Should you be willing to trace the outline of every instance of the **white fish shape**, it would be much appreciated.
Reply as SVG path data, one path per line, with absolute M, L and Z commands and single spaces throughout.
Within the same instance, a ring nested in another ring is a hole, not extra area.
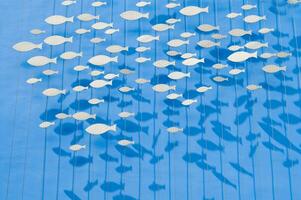
M 184 132 L 183 131 L 184 129 L 183 128 L 175 127 L 169 127 L 168 129 L 167 127 L 167 132 L 172 133 Z
M 69 6 L 73 4 L 76 4 L 76 0 L 65 0 L 60 4 L 64 6 Z
M 67 17 L 60 15 L 55 15 L 51 16 L 45 19 L 45 22 L 51 25 L 58 25 L 68 22 L 72 22 L 72 24 L 74 19 L 73 15 L 72 17 Z
M 185 106 L 189 106 L 193 104 L 193 103 L 197 103 L 197 99 L 187 99 L 181 102 L 181 104 Z
M 189 40 L 174 39 L 172 40 L 171 40 L 168 42 L 167 43 L 168 46 L 173 47 L 178 47 L 184 45 L 188 45 L 189 44 Z
M 196 91 L 200 93 L 203 93 L 209 90 L 213 89 L 212 86 L 201 86 L 197 88 Z
M 227 14 L 226 17 L 230 19 L 232 19 L 236 18 L 243 15 L 241 14 L 243 13 L 230 12 L 232 13 Z
M 168 51 L 165 53 L 170 56 L 177 56 L 181 55 L 181 52 L 176 51 L 172 50 Z
M 150 83 L 150 80 L 142 78 L 139 78 L 134 81 L 138 84 L 143 84 Z
M 73 41 L 73 37 L 66 38 L 62 36 L 56 35 L 52 35 L 54 36 L 50 36 L 44 39 L 44 43 L 45 43 L 52 46 L 60 45 L 64 43 L 68 42 L 72 43 Z
M 120 140 L 119 139 L 118 144 L 122 146 L 126 146 L 134 144 L 135 142 L 130 140 L 122 139 L 124 140 Z
M 168 77 L 173 80 L 179 80 L 185 78 L 185 77 L 189 78 L 191 76 L 190 72 L 186 73 L 185 73 L 178 71 L 174 71 L 176 72 L 170 72 L 172 73 L 168 74 Z
M 229 72 L 230 75 L 237 75 L 241 73 L 245 72 L 245 69 L 233 68 L 235 69 L 231 69 Z
M 246 43 L 244 46 L 249 49 L 255 50 L 263 47 L 268 47 L 268 43 L 266 42 L 267 43 L 263 43 L 256 41 L 253 41 Z
M 71 115 L 64 113 L 59 113 L 55 115 L 56 118 L 60 120 L 63 120 L 71 117 Z
M 137 20 L 143 18 L 144 18 L 148 19 L 149 17 L 149 13 L 143 13 L 135 11 L 129 10 L 130 11 L 126 11 L 120 14 L 120 17 L 126 20 L 131 20 L 129 21 Z
M 120 72 L 121 74 L 128 75 L 135 73 L 135 71 L 133 70 L 129 70 L 131 69 L 123 68 L 125 69 L 121 69 Z
M 60 71 L 49 69 L 45 70 L 42 72 L 42 73 L 47 76 L 51 76 L 52 75 L 60 73 L 58 72 Z
M 39 83 L 37 82 L 42 82 L 42 79 L 40 78 L 30 78 L 26 80 L 26 84 L 27 83 L 32 85 L 33 84 Z
M 79 121 L 83 121 L 89 119 L 96 119 L 96 114 L 92 114 L 85 112 L 76 112 L 78 113 L 74 113 L 72 116 L 73 118 Z
M 165 22 L 168 24 L 173 24 L 181 22 L 181 19 L 171 18 L 167 19 Z
M 214 42 L 210 40 L 202 40 L 197 43 L 200 47 L 205 48 L 210 48 L 215 46 L 219 46 L 217 47 L 221 46 L 221 43 L 219 42 Z
M 238 52 L 233 53 L 229 56 L 228 57 L 227 59 L 232 62 L 243 62 L 249 59 L 250 58 L 257 58 L 257 51 L 256 51 L 252 53 L 250 53 L 242 51 L 238 51 Z
M 197 55 L 197 53 L 191 53 L 187 52 L 189 53 L 185 53 L 181 55 L 182 60 L 183 59 L 187 59 L 192 57 L 196 57 Z
M 27 63 L 33 66 L 38 67 L 46 65 L 51 63 L 56 64 L 57 62 L 57 58 L 51 58 L 43 56 L 35 56 L 27 60 Z
M 111 125 L 111 126 L 104 124 L 100 123 L 96 123 L 96 124 L 91 125 L 85 129 L 85 131 L 92 135 L 100 135 L 105 133 L 109 131 L 114 131 L 115 133 L 116 129 L 116 125 Z
M 266 34 L 274 31 L 276 29 L 272 28 L 262 28 L 257 31 L 262 34 Z
M 151 58 L 141 57 L 139 57 L 134 60 L 138 63 L 143 63 L 149 61 L 151 61 Z
M 45 89 L 42 93 L 44 95 L 50 97 L 59 95 L 63 94 L 64 95 L 66 94 L 66 90 L 64 89 L 62 90 L 54 88 L 47 88 L 49 89 Z
M 276 53 L 276 56 L 279 58 L 284 58 L 292 56 L 292 53 L 288 52 L 282 52 L 284 51 Z
M 258 22 L 262 20 L 266 20 L 266 16 L 251 15 L 246 16 L 243 20 L 247 23 L 254 23 Z
M 140 8 L 143 7 L 148 6 L 146 5 L 151 5 L 151 4 L 150 0 L 149 2 L 145 1 L 139 1 L 141 2 L 137 2 L 136 5 L 136 6 Z
M 118 74 L 108 73 L 110 74 L 106 74 L 104 77 L 104 79 L 109 80 L 111 80 L 115 78 L 119 77 L 119 74 Z
M 180 34 L 180 37 L 185 38 L 189 38 L 193 36 L 196 36 L 196 33 L 195 32 L 191 33 L 193 32 L 184 32 Z
M 94 98 L 93 98 L 89 100 L 88 99 L 88 103 L 92 105 L 95 105 L 106 102 L 102 99 Z
M 72 151 L 79 151 L 86 148 L 86 145 L 74 144 L 75 145 L 72 145 L 68 148 Z
M 205 61 L 203 57 L 202 59 L 191 57 L 193 58 L 186 59 L 183 61 L 182 62 L 183 65 L 188 66 L 192 66 L 200 63 L 204 63 Z
M 79 15 L 78 14 L 77 19 L 80 19 L 78 20 L 86 22 L 88 21 L 95 20 L 99 20 L 100 16 L 98 15 L 96 16 L 89 13 L 83 13 Z
M 117 115 L 122 118 L 126 118 L 130 117 L 135 116 L 135 113 L 131 112 L 128 112 L 125 111 L 121 112 Z
M 160 24 L 153 25 L 152 28 L 154 30 L 158 32 L 162 32 L 170 29 L 174 30 L 175 29 L 175 25 L 171 25 L 165 24 L 160 23 Z
M 111 35 L 115 33 L 120 31 L 120 29 L 109 28 L 111 29 L 107 29 L 104 33 L 108 35 Z
M 212 78 L 214 79 L 213 80 L 216 82 L 223 82 L 228 80 L 229 79 L 222 76 L 216 76 Z
M 217 30 L 219 30 L 219 26 L 215 26 L 208 24 L 201 24 L 203 25 L 199 25 L 197 28 L 201 31 L 205 32 L 209 32 Z
M 182 97 L 183 97 L 183 94 L 173 93 L 171 93 L 167 95 L 166 98 L 172 100 Z
M 81 29 L 77 29 L 76 28 L 75 33 L 80 35 L 84 34 L 89 33 L 92 31 L 89 29 L 79 28 Z
M 267 73 L 275 73 L 281 71 L 286 71 L 287 67 L 285 66 L 279 66 L 272 64 L 271 65 L 267 65 L 262 68 L 263 71 Z
M 67 51 L 67 52 L 62 53 L 60 56 L 61 59 L 68 60 L 73 59 L 77 57 L 81 57 L 83 56 L 83 52 L 79 52 L 79 53 L 71 51 Z
M 129 47 L 128 46 L 124 47 L 119 45 L 111 45 L 107 47 L 106 50 L 107 51 L 111 53 L 118 53 L 122 51 L 128 51 L 129 49 Z
M 113 23 L 99 22 L 96 23 L 91 26 L 91 27 L 96 30 L 102 30 L 106 28 L 111 27 L 112 28 L 113 27 Z
M 240 28 L 236 29 L 233 29 L 228 32 L 231 36 L 240 37 L 246 35 L 252 35 L 252 31 L 251 30 L 247 31 L 243 29 L 239 29 Z
M 214 39 L 218 40 L 227 38 L 227 36 L 222 34 L 216 33 L 217 34 L 213 34 L 210 36 Z
M 156 40 L 158 41 L 160 37 L 158 36 L 146 35 L 142 35 L 138 37 L 137 40 L 138 41 L 142 43 L 148 43 L 153 41 Z
M 89 69 L 89 66 L 78 65 L 74 67 L 73 70 L 80 72 L 81 71 Z
M 229 66 L 226 64 L 217 63 L 213 65 L 212 68 L 219 70 L 223 69 Z
M 93 88 L 100 88 L 104 87 L 108 85 L 111 85 L 112 87 L 112 81 L 113 80 L 109 81 L 99 79 L 97 80 L 92 81 L 89 85 Z
M 39 35 L 47 32 L 45 30 L 37 29 L 33 29 L 29 32 L 34 35 Z
M 104 38 L 95 37 L 95 38 L 90 39 L 90 42 L 94 44 L 98 44 L 98 43 L 106 41 L 106 39 Z
M 43 121 L 45 122 L 40 123 L 39 127 L 44 129 L 49 127 L 55 125 L 55 122 Z
M 158 68 L 165 68 L 171 65 L 175 66 L 176 64 L 176 62 L 174 61 L 170 61 L 162 59 L 160 60 L 158 60 L 153 63 L 154 66 Z
M 202 13 L 207 13 L 209 12 L 208 7 L 200 8 L 202 7 L 192 6 L 188 6 L 183 8 L 179 11 L 182 15 L 188 16 L 192 16 Z
M 93 1 L 91 5 L 94 7 L 98 7 L 102 6 L 107 5 L 107 2 L 95 1 L 94 3 Z
M 246 4 L 242 6 L 241 5 L 241 9 L 245 10 L 249 10 L 257 8 L 257 5 L 250 4 Z
M 106 72 L 98 70 L 94 70 L 90 72 L 90 75 L 93 76 L 98 76 L 105 73 Z
M 79 85 L 72 88 L 72 90 L 76 92 L 81 92 L 85 90 L 88 90 L 89 88 L 90 87 L 86 86 Z
M 234 45 L 232 45 L 228 47 L 228 50 L 233 51 L 237 51 L 245 48 L 243 47 L 245 46 Z
M 262 88 L 262 86 L 260 85 L 251 84 L 245 87 L 247 88 L 247 89 L 251 91 L 254 91 Z
M 148 47 L 141 46 L 136 48 L 135 49 L 136 52 L 143 53 L 143 52 L 151 50 L 151 49 L 152 48 Z
M 26 52 L 30 51 L 34 49 L 42 49 L 42 43 L 38 44 L 32 43 L 33 42 L 29 42 L 23 41 L 25 42 L 20 42 L 14 45 L 13 48 L 17 51 L 22 52 Z
M 118 90 L 123 93 L 127 93 L 135 90 L 135 88 L 127 86 L 122 86 L 124 87 L 120 87 Z
M 111 57 L 104 55 L 97 55 L 93 57 L 88 60 L 88 62 L 94 65 L 98 66 L 102 66 L 107 64 L 111 62 L 113 62 L 117 63 L 118 61 L 118 56 L 112 57 Z
M 259 57 L 264 59 L 268 59 L 273 57 L 276 56 L 276 53 L 272 53 L 266 52 L 267 53 L 262 53 Z
M 152 88 L 154 91 L 162 93 L 162 92 L 166 92 L 170 90 L 176 90 L 176 86 L 175 85 L 171 86 L 166 84 L 156 84 L 158 85 L 154 85 Z
M 165 5 L 165 7 L 169 9 L 171 9 L 181 6 L 181 4 L 172 2 Z

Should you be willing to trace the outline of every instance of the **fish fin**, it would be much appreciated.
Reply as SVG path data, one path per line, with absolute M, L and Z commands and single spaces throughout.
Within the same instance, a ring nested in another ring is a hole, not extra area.
M 66 89 L 62 90 L 61 93 L 65 95 L 67 91 L 66 90 Z
M 170 28 L 174 30 L 175 29 L 175 25 L 171 25 Z
M 96 114 L 93 114 L 92 117 L 94 119 L 96 119 Z
M 73 41 L 73 36 L 72 36 L 66 39 L 68 40 L 65 41 L 72 43 Z
M 172 90 L 176 90 L 176 85 L 172 86 L 171 87 Z
M 156 36 L 155 39 L 156 40 L 160 40 L 160 36 Z
M 250 30 L 246 32 L 248 35 L 252 35 L 252 30 Z
M 94 18 L 97 20 L 101 19 L 100 18 L 100 16 L 98 15 Z
M 146 13 L 143 17 L 147 19 L 149 19 L 149 13 Z
M 42 49 L 43 45 L 43 43 L 39 43 L 41 44 L 38 44 L 37 48 Z
M 252 57 L 257 58 L 258 55 L 256 50 L 253 54 L 252 52 Z
M 108 83 L 108 85 L 111 85 L 112 87 L 112 81 L 111 79 Z
M 280 68 L 282 71 L 286 71 L 287 67 L 288 66 L 282 66 L 284 67 L 280 67 Z
M 266 20 L 266 16 L 262 16 L 262 19 L 265 20 Z
M 221 46 L 221 42 L 217 42 L 216 45 L 220 47 Z
M 116 131 L 117 125 L 115 124 L 112 126 L 111 126 L 110 130 L 112 131 Z
M 207 12 L 208 14 L 209 10 L 209 7 L 208 6 L 204 8 L 204 12 Z
M 191 75 L 191 73 L 190 72 L 186 74 L 186 77 L 190 77 Z
M 113 23 L 111 23 L 110 22 L 109 27 L 113 27 Z
M 77 55 L 81 57 L 83 56 L 83 52 L 81 52 Z
M 176 65 L 176 61 L 174 61 L 170 63 L 172 64 L 170 65 L 174 65 L 175 66 Z
M 52 63 L 57 64 L 57 57 L 56 57 L 52 59 L 51 58 L 51 62 L 54 62 Z

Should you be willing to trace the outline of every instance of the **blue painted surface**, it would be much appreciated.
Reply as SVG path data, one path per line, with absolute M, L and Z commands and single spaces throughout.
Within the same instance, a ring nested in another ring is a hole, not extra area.
M 0 69 L 1 106 L 0 121 L 1 126 L 0 159 L 0 199 L 193 199 L 299 199 L 301 195 L 299 187 L 301 175 L 300 164 L 288 167 L 287 159 L 298 162 L 300 158 L 300 134 L 301 106 L 299 65 L 300 61 L 298 48 L 300 44 L 300 6 L 291 6 L 282 1 L 232 1 L 228 0 L 216 1 L 189 1 L 181 2 L 181 7 L 168 11 L 164 6 L 168 1 L 152 1 L 152 5 L 140 10 L 151 13 L 150 21 L 143 19 L 139 21 L 126 22 L 119 17 L 120 13 L 128 9 L 139 10 L 135 7 L 136 1 L 120 1 L 108 0 L 108 5 L 95 9 L 90 6 L 91 0 L 79 1 L 67 9 L 60 5 L 61 1 L 24 1 L 8 1 L 2 0 L 0 4 L 2 16 L 0 20 Z M 165 52 L 168 48 L 166 42 L 172 38 L 179 38 L 180 33 L 186 31 L 194 31 L 199 24 L 206 23 L 220 26 L 220 33 L 225 34 L 233 28 L 243 28 L 255 31 L 262 27 L 274 27 L 277 31 L 263 37 L 257 36 L 238 38 L 229 38 L 222 40 L 222 47 L 205 50 L 195 49 L 196 42 L 211 37 L 206 33 L 190 39 L 190 45 L 176 49 L 182 52 L 197 52 L 199 56 L 206 58 L 205 64 L 186 68 L 178 58 L 176 69 L 191 72 L 193 77 L 173 82 L 165 76 L 175 68 L 155 69 L 151 62 L 139 65 L 134 61 L 138 54 L 119 54 L 119 63 L 106 65 L 104 71 L 118 73 L 119 69 L 127 67 L 135 70 L 135 74 L 122 77 L 114 82 L 113 86 L 99 90 L 91 89 L 77 94 L 71 92 L 64 98 L 47 98 L 40 93 L 47 87 L 65 88 L 70 91 L 75 84 L 88 84 L 92 79 L 87 72 L 76 73 L 71 69 L 78 64 L 86 64 L 88 59 L 95 54 L 107 54 L 104 49 L 111 44 L 117 44 L 134 47 L 138 45 L 136 38 L 141 34 L 157 34 L 151 29 L 151 25 L 165 21 L 168 15 L 181 18 L 182 22 L 176 25 L 176 29 L 160 33 L 160 41 L 150 43 L 152 51 L 140 54 L 153 60 L 168 58 Z M 228 63 L 230 68 L 237 66 L 247 68 L 246 72 L 233 79 L 228 73 L 228 69 L 217 72 L 230 78 L 229 84 L 216 84 L 211 78 L 218 73 L 210 67 L 217 62 L 227 63 L 226 57 L 229 53 L 226 49 L 231 43 L 242 44 L 250 40 L 267 41 L 270 47 L 258 52 L 290 51 L 294 55 L 288 59 L 270 59 L 266 61 L 259 59 L 254 59 L 239 65 Z M 44 22 L 45 17 L 55 14 L 74 16 L 83 12 L 96 13 L 101 16 L 100 21 L 111 22 L 121 30 L 111 37 L 105 36 L 101 30 L 80 37 L 73 32 L 79 27 L 88 28 L 95 22 L 80 23 L 77 19 L 71 24 L 57 26 L 53 28 Z M 48 68 L 60 70 L 59 75 L 48 78 L 43 76 L 42 72 L 47 66 L 39 68 L 31 67 L 25 61 L 35 55 L 58 57 L 65 50 L 84 51 L 84 58 L 65 62 L 61 60 Z M 43 50 L 37 50 L 27 53 L 18 53 L 11 48 L 13 44 L 22 41 L 40 42 L 52 32 L 59 35 L 74 36 L 74 42 L 51 48 L 45 44 Z M 180 106 L 178 101 L 172 103 L 165 101 L 166 94 L 154 93 L 151 87 L 155 82 L 176 84 L 178 92 L 183 93 L 184 98 L 196 98 L 199 102 L 187 108 Z M 241 12 L 240 7 L 245 3 L 258 4 L 258 9 L 247 11 L 243 15 L 253 14 L 266 15 L 268 20 L 252 25 L 244 24 L 241 17 L 230 22 L 225 16 L 229 11 Z M 84 111 L 98 114 L 97 120 L 80 123 L 70 119 L 60 121 L 54 119 L 54 115 L 62 110 L 70 112 Z M 101 136 L 90 136 L 83 130 L 90 124 L 95 122 L 118 123 L 118 131 Z M 117 90 L 122 84 L 138 88 L 134 80 L 139 77 L 151 79 L 152 83 L 140 86 L 141 96 L 123 95 Z M 209 14 L 202 14 L 186 19 L 177 11 L 185 5 L 209 6 Z M 156 114 L 157 118 L 141 121 L 134 118 L 121 121 L 117 114 L 123 110 Z M 119 135 L 130 137 L 146 149 L 140 152 L 133 147 L 122 149 L 115 144 Z M 264 74 L 261 68 L 271 63 L 288 66 L 287 72 L 274 74 Z M 200 139 L 209 140 L 223 147 L 221 151 L 213 151 L 200 145 Z M 67 149 L 75 141 L 89 145 L 87 149 L 74 154 Z M 184 128 L 184 134 L 167 134 L 168 122 Z M 106 102 L 98 106 L 88 107 L 86 101 L 93 97 L 103 98 L 107 96 Z M 211 85 L 215 88 L 200 96 L 193 90 L 201 84 Z M 94 34 L 100 37 L 106 37 L 107 41 L 94 47 L 89 41 Z M 245 86 L 252 83 L 263 85 L 263 89 L 253 92 L 247 92 Z M 45 130 L 41 129 L 37 126 L 44 120 L 56 121 L 55 125 Z M 43 77 L 43 82 L 32 86 L 25 83 L 26 79 L 33 77 Z M 47 34 L 33 37 L 29 32 L 32 28 L 40 28 L 46 30 Z M 267 149 L 269 142 L 277 146 L 279 151 Z M 240 138 L 243 143 L 227 138 L 227 134 Z M 128 166 L 123 173 L 115 169 L 121 165 Z M 168 143 L 176 145 L 170 152 L 165 149 Z M 99 156 L 107 154 L 115 158 L 110 161 Z M 124 109 L 119 105 L 122 101 L 131 102 Z M 166 109 L 174 110 L 179 114 L 173 115 L 167 114 Z M 250 141 L 250 132 L 260 136 Z M 256 151 L 250 157 L 250 152 L 256 147 Z M 147 132 L 139 131 L 139 125 Z M 152 144 L 158 135 L 156 145 Z M 292 144 L 285 143 L 287 138 Z

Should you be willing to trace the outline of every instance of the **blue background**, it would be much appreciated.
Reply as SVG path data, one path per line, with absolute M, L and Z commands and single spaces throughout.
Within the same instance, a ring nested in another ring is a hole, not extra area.
M 189 0 L 179 2 L 182 6 L 168 11 L 164 6 L 168 1 L 152 1 L 151 5 L 141 9 L 141 12 L 150 12 L 150 18 L 126 22 L 120 18 L 119 14 L 126 10 L 137 10 L 136 1 L 108 0 L 107 5 L 96 9 L 91 6 L 92 0 L 81 0 L 67 8 L 61 5 L 61 1 L 48 0 L 19 1 L 1 0 L 0 5 L 1 11 L 0 26 L 0 86 L 1 90 L 0 99 L 1 104 L 0 121 L 1 128 L 0 155 L 0 199 L 165 199 L 301 199 L 300 182 L 301 177 L 300 164 L 289 166 L 283 164 L 288 158 L 296 164 L 300 159 L 300 150 L 296 150 L 284 139 L 287 139 L 299 149 L 300 142 L 301 102 L 299 64 L 300 26 L 300 6 L 289 5 L 284 1 L 271 1 L 206 0 L 196 1 Z M 146 44 L 153 49 L 140 55 L 151 57 L 152 61 L 139 65 L 134 61 L 139 55 L 131 50 L 127 55 L 119 53 L 119 63 L 113 63 L 99 68 L 116 74 L 121 68 L 129 68 L 136 71 L 133 75 L 123 76 L 113 82 L 113 87 L 89 90 L 76 94 L 71 90 L 76 84 L 88 85 L 91 80 L 89 70 L 77 73 L 72 68 L 78 64 L 86 64 L 90 57 L 97 54 L 107 54 L 104 49 L 111 44 L 118 44 L 135 48 L 139 45 L 136 39 L 140 34 L 156 34 L 151 28 L 152 24 L 163 23 L 169 16 L 181 18 L 181 23 L 176 23 L 176 29 L 158 33 L 160 41 Z M 180 38 L 180 34 L 185 31 L 193 32 L 202 22 L 220 26 L 220 33 L 225 34 L 233 28 L 243 28 L 254 31 L 253 36 L 223 39 L 221 48 L 198 49 L 195 43 L 202 39 L 209 39 L 211 35 L 202 33 L 195 37 L 190 38 L 190 45 L 177 48 L 180 52 L 197 52 L 200 57 L 205 57 L 205 64 L 187 68 L 181 64 L 181 58 L 175 58 L 177 64 L 175 68 L 155 69 L 151 62 L 160 59 L 169 59 L 165 53 L 168 49 L 167 42 L 173 38 Z M 293 55 L 287 59 L 252 59 L 242 64 L 229 63 L 228 69 L 217 71 L 210 67 L 216 62 L 227 63 L 226 57 L 230 54 L 226 48 L 232 44 L 243 44 L 250 40 L 257 40 L 269 43 L 269 47 L 258 51 L 263 52 L 291 51 Z M 85 12 L 100 15 L 100 21 L 111 22 L 121 31 L 111 36 L 106 35 L 101 31 L 93 31 L 80 37 L 73 32 L 80 27 L 89 28 L 94 22 L 80 22 L 76 18 L 74 23 L 52 27 L 45 23 L 44 19 L 54 14 L 74 16 Z M 47 44 L 42 50 L 37 50 L 27 53 L 18 53 L 11 48 L 14 44 L 21 41 L 30 41 L 38 43 L 51 33 L 74 37 L 74 42 L 50 48 Z M 85 57 L 64 62 L 60 58 L 57 64 L 38 68 L 29 66 L 25 61 L 35 55 L 56 57 L 66 50 L 83 51 Z M 180 101 L 165 101 L 166 93 L 154 93 L 151 87 L 156 83 L 176 84 L 178 92 L 186 98 L 198 99 L 197 103 L 187 108 L 181 106 Z M 243 22 L 241 16 L 231 21 L 224 16 L 231 12 L 243 12 L 240 8 L 245 3 L 258 4 L 258 8 L 242 13 L 245 15 L 254 14 L 267 16 L 267 20 L 250 25 Z M 70 119 L 59 121 L 54 116 L 62 110 L 69 113 L 84 111 L 97 114 L 97 119 L 80 123 Z M 102 136 L 90 136 L 84 130 L 88 125 L 96 122 L 118 125 L 117 132 L 110 132 Z M 209 6 L 209 13 L 186 18 L 177 11 L 185 5 Z M 64 97 L 47 98 L 40 93 L 48 87 L 63 88 L 72 91 Z M 172 82 L 165 76 L 174 69 L 191 72 L 191 78 Z M 264 65 L 274 63 L 287 66 L 287 71 L 274 74 L 265 74 L 261 69 Z M 224 151 L 212 151 L 200 146 L 198 142 L 202 137 L 224 147 Z M 121 121 L 117 115 L 122 111 L 127 111 L 147 113 L 143 119 L 131 118 Z M 136 141 L 136 146 L 121 148 L 116 145 L 118 138 L 127 137 Z M 246 67 L 246 72 L 234 78 L 227 73 L 232 67 Z M 74 153 L 68 151 L 69 145 L 76 143 L 87 144 L 87 149 Z M 255 33 L 260 27 L 273 27 L 276 31 L 263 37 Z M 125 85 L 137 88 L 138 92 L 122 95 L 117 89 Z M 93 97 L 104 98 L 106 103 L 91 107 L 86 102 Z M 166 129 L 173 124 L 184 128 L 184 133 L 168 134 Z M 42 73 L 47 67 L 61 71 L 58 75 L 47 78 Z M 25 83 L 29 77 L 42 77 L 44 82 L 31 86 Z M 94 46 L 89 41 L 93 36 L 106 37 L 106 42 Z M 201 95 L 194 91 L 201 85 L 212 85 L 213 89 Z M 249 93 L 245 88 L 247 84 L 261 84 L 263 89 Z M 43 120 L 56 121 L 55 125 L 45 130 L 38 127 Z M 217 74 L 227 76 L 229 81 L 217 84 L 211 79 Z M 151 79 L 151 83 L 139 86 L 133 81 L 139 77 Z M 120 173 L 115 170 L 120 164 L 131 166 L 131 170 L 125 173 Z M 46 30 L 46 34 L 37 36 L 31 35 L 29 31 L 35 28 Z M 275 151 L 264 146 L 269 141 L 281 150 Z M 242 144 L 226 137 L 227 134 L 241 138 Z M 170 151 L 165 150 L 166 145 L 176 142 L 177 146 Z M 105 183 L 111 183 L 112 192 L 100 187 Z M 106 153 L 114 157 L 113 161 L 101 158 Z M 252 140 L 247 139 L 251 132 L 259 136 Z M 255 153 L 250 156 L 250 151 L 255 148 Z M 145 148 L 139 152 L 139 144 Z M 166 109 L 175 110 L 174 115 Z M 155 187 L 149 187 L 152 183 L 156 183 Z M 156 162 L 151 162 L 159 158 L 163 158 Z M 157 135 L 158 141 L 153 145 Z

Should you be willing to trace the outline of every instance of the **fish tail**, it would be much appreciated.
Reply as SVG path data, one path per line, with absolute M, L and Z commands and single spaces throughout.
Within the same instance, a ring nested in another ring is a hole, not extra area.
M 170 89 L 175 90 L 176 90 L 176 85 L 172 86 L 171 85 Z
M 62 92 L 60 93 L 65 95 L 66 93 L 66 89 L 64 89 L 61 91 Z
M 86 145 L 82 145 L 82 148 L 85 149 L 86 147 Z
M 91 117 L 94 119 L 96 119 L 96 114 L 93 114 Z
M 279 68 L 281 69 L 279 70 L 286 71 L 287 67 L 288 66 L 284 66 Z
M 204 12 L 208 13 L 209 11 L 209 7 L 208 6 L 204 8 Z
M 41 82 L 42 82 L 42 78 L 39 78 L 38 81 Z
M 113 27 L 113 23 L 111 23 L 110 22 L 109 27 Z
M 190 77 L 191 75 L 191 73 L 190 72 L 186 74 L 186 77 Z
M 69 18 L 68 17 L 67 21 L 72 22 L 74 22 L 74 16 L 73 16 Z
M 189 44 L 189 40 L 188 40 L 183 43 L 185 44 Z
M 51 58 L 51 62 L 55 64 L 57 63 L 57 57 L 56 57 L 52 59 Z
M 172 64 L 170 65 L 174 65 L 175 66 L 176 65 L 176 61 L 174 61 L 170 63 Z
M 205 59 L 203 58 L 199 60 L 201 61 L 200 62 L 204 63 L 205 61 Z
M 81 52 L 77 55 L 80 57 L 84 56 L 83 55 L 83 52 Z
M 147 19 L 149 19 L 149 13 L 145 13 L 143 17 Z
M 116 131 L 117 127 L 117 125 L 115 124 L 111 126 L 110 129 L 112 131 Z
M 252 35 L 252 30 L 250 30 L 246 32 L 248 35 Z
M 265 44 L 262 46 L 267 47 L 268 47 L 268 42 L 265 42 L 267 43 L 263 43 Z
M 262 16 L 262 19 L 265 20 L 266 20 L 266 16 Z
M 220 26 L 216 26 L 215 29 L 218 30 L 220 29 Z
M 129 51 L 129 47 L 127 45 L 124 49 L 125 51 Z
M 39 43 L 41 44 L 38 44 L 37 48 L 42 49 L 43 45 L 43 43 Z
M 170 28 L 171 29 L 175 30 L 173 29 L 175 29 L 175 25 L 171 25 Z
M 216 45 L 217 46 L 221 46 L 221 42 L 217 42 Z
M 108 83 L 108 85 L 111 85 L 112 87 L 112 81 L 111 79 Z
M 118 60 L 118 56 L 114 56 L 116 57 L 113 57 L 111 61 L 116 62 L 117 64 Z
M 72 36 L 66 39 L 68 40 L 65 41 L 72 43 L 73 41 L 73 36 Z
M 155 40 L 159 40 L 160 38 L 160 36 L 156 36 L 155 39 Z
M 100 18 L 100 16 L 98 15 L 94 18 L 97 20 L 101 19 Z
M 253 54 L 252 52 L 252 57 L 257 58 L 258 55 L 256 50 Z
M 179 22 L 181 22 L 181 19 L 176 20 Z

